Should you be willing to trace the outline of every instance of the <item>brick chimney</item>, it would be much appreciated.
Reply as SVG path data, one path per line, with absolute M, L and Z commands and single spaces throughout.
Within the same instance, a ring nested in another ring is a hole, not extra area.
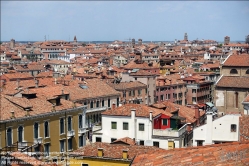
M 115 109 L 116 107 L 116 105 L 113 101 L 112 105 L 112 109 Z
M 200 123 L 200 114 L 199 107 L 197 106 L 195 106 L 195 119 L 197 120 L 197 124 L 199 127 Z

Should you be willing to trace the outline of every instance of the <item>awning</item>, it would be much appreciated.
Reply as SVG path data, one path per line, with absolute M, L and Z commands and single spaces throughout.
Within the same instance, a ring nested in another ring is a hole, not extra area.
M 206 102 L 206 105 L 210 106 L 208 107 L 213 107 L 215 105 L 210 102 Z

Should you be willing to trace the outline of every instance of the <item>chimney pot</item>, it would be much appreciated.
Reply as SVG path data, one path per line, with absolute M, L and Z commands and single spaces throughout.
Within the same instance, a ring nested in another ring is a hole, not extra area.
M 98 148 L 98 157 L 103 157 L 103 148 Z
M 112 108 L 113 109 L 117 108 L 116 107 L 116 105 L 113 101 Z

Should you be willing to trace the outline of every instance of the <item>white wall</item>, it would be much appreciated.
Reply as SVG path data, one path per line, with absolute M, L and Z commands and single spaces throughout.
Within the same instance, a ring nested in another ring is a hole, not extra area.
M 205 146 L 207 138 L 211 135 L 212 141 L 213 144 L 215 140 L 216 141 L 220 141 L 222 142 L 231 141 L 238 141 L 239 139 L 239 119 L 240 115 L 238 114 L 229 114 L 212 121 L 212 124 L 206 124 L 196 128 L 193 131 L 193 146 L 197 146 L 197 144 L 196 140 L 203 140 Z M 236 127 L 236 132 L 231 132 L 231 124 L 236 124 L 237 128 Z M 209 133 L 207 133 L 207 125 L 212 125 L 212 131 L 209 135 Z
M 152 133 L 152 128 L 153 127 L 149 128 L 149 118 L 140 117 L 136 117 L 136 123 L 135 127 L 133 127 L 133 121 L 131 117 L 132 116 L 110 116 L 102 115 L 102 130 L 99 131 L 94 134 L 93 133 L 92 142 L 96 142 L 96 137 L 101 137 L 103 143 L 104 142 L 111 143 L 111 138 L 115 138 L 118 139 L 126 137 L 134 138 L 134 132 L 137 134 L 135 136 L 136 141 L 144 140 L 142 141 L 146 142 L 146 140 L 149 140 L 154 141 L 159 142 L 159 147 L 164 149 L 168 149 L 168 140 L 166 139 L 151 139 L 151 134 L 148 133 Z M 117 122 L 117 129 L 111 129 L 111 122 Z M 129 126 L 128 130 L 123 130 L 123 122 L 128 122 L 128 126 Z M 139 131 L 139 123 L 143 123 L 144 125 L 144 131 Z M 179 148 L 179 140 L 173 140 L 176 148 Z M 101 135 L 100 135 L 96 133 L 101 133 Z M 134 128 L 137 129 L 134 131 Z

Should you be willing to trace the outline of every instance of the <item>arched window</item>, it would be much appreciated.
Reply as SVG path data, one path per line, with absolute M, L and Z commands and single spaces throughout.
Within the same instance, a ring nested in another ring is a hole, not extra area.
M 44 130 L 45 137 L 49 137 L 49 124 L 47 120 L 44 124 L 44 129 L 45 131 Z
M 231 69 L 230 72 L 230 74 L 238 74 L 238 71 L 235 69 Z
M 246 72 L 246 74 L 249 74 L 249 68 Z
M 82 115 L 79 115 L 79 122 L 78 120 L 79 124 L 79 128 L 82 128 Z
M 38 132 L 39 128 L 39 124 L 37 123 L 35 123 L 34 126 L 34 138 L 38 138 L 39 136 L 39 132 L 38 134 L 39 130 Z
M 68 131 L 71 131 L 72 129 L 72 118 L 70 117 L 68 117 Z
M 13 129 L 9 128 L 7 130 L 7 146 L 11 146 L 12 144 L 12 130 Z
M 23 142 L 23 126 L 19 126 L 18 129 L 18 142 Z

